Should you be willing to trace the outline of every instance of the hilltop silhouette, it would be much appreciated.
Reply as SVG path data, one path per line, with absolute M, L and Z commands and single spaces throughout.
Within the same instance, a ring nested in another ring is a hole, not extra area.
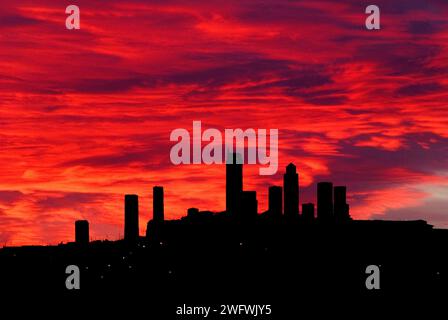
M 139 235 L 139 204 L 137 195 L 126 195 L 124 201 L 124 239 L 117 241 L 89 241 L 89 221 L 75 221 L 75 242 L 57 246 L 4 248 L 0 250 L 0 279 L 4 290 L 17 291 L 26 290 L 51 295 L 58 293 L 71 297 L 82 295 L 96 296 L 117 295 L 133 296 L 144 292 L 150 307 L 171 313 L 175 305 L 193 301 L 204 303 L 268 303 L 285 313 L 295 312 L 295 301 L 317 301 L 349 295 L 360 297 L 389 297 L 427 292 L 435 293 L 447 287 L 448 263 L 446 256 L 448 245 L 448 230 L 437 230 L 424 221 L 359 221 L 351 219 L 346 186 L 335 186 L 330 182 L 319 182 L 316 188 L 318 204 L 304 203 L 299 211 L 299 175 L 294 164 L 287 165 L 282 186 L 269 186 L 269 204 L 267 212 L 259 213 L 256 192 L 243 189 L 243 164 L 238 164 L 234 155 L 234 162 L 226 164 L 226 212 L 201 211 L 197 208 L 188 208 L 186 215 L 179 220 L 166 220 L 164 214 L 164 190 L 162 186 L 153 187 L 153 217 L 147 224 L 146 236 Z M 65 267 L 75 265 L 81 269 L 81 290 L 67 290 Z M 379 290 L 366 289 L 366 268 L 370 265 L 378 266 L 381 273 L 381 285 Z

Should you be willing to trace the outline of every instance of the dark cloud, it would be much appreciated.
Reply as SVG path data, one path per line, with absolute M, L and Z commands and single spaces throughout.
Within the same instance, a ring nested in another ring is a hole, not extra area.
M 430 176 L 437 176 L 439 172 L 448 172 L 448 162 L 445 157 L 448 152 L 448 139 L 430 133 L 408 134 L 401 137 L 403 146 L 397 150 L 387 150 L 377 146 L 356 146 L 357 142 L 371 138 L 374 135 L 361 135 L 338 142 L 336 148 L 337 152 L 333 155 L 321 154 L 317 151 L 308 151 L 300 147 L 307 138 L 313 138 L 324 143 L 328 139 L 325 135 L 310 133 L 296 133 L 282 130 L 282 139 L 287 140 L 291 148 L 282 150 L 290 159 L 300 159 L 309 157 L 322 159 L 327 161 L 331 171 L 328 175 L 314 175 L 315 181 L 333 181 L 337 184 L 347 184 L 353 192 L 360 192 L 385 189 L 402 186 L 404 184 L 421 183 L 423 178 Z
M 23 192 L 17 191 L 1 190 L 0 193 L 0 203 L 6 204 L 7 205 L 11 205 L 16 202 L 20 200 L 26 196 L 22 193 Z
M 73 209 L 81 207 L 86 204 L 89 204 L 97 202 L 101 204 L 110 199 L 108 194 L 94 193 L 61 193 L 61 194 L 45 196 L 39 196 L 37 200 L 36 199 L 36 204 L 43 213 L 46 210 L 71 208 Z M 41 217 L 45 215 L 42 213 Z
M 77 166 L 79 165 L 97 167 L 106 167 L 127 166 L 131 164 L 139 163 L 144 164 L 148 162 L 151 157 L 153 150 L 148 150 L 136 152 L 123 150 L 122 152 L 103 155 L 93 156 L 81 158 L 65 162 L 60 165 L 67 166 Z
M 337 181 L 343 181 L 357 190 L 365 190 L 387 188 L 401 185 L 405 183 L 409 184 L 423 182 L 418 180 L 427 176 L 436 175 L 442 171 L 448 171 L 448 162 L 445 155 L 448 154 L 448 139 L 429 133 L 422 133 L 418 134 L 410 134 L 402 136 L 403 146 L 397 150 L 388 150 L 377 147 L 361 146 L 355 146 L 357 139 L 362 140 L 369 136 L 359 136 L 356 138 L 347 140 L 340 144 L 340 153 L 344 155 L 342 158 L 338 157 L 330 160 L 332 169 L 331 178 Z M 395 172 L 394 169 L 405 170 L 400 173 Z M 426 143 L 426 147 L 421 146 Z M 352 165 L 356 162 L 356 166 Z
M 264 58 L 260 56 L 253 56 L 243 55 L 239 62 L 231 62 L 229 63 L 224 59 L 219 62 L 221 66 L 171 75 L 164 79 L 165 82 L 177 84 L 194 84 L 206 87 L 206 88 L 217 87 L 236 82 L 242 82 L 252 80 L 260 80 L 272 73 L 279 75 L 292 73 L 287 60 L 279 60 Z M 231 57 L 233 60 L 233 55 Z
M 317 96 L 310 98 L 306 98 L 305 100 L 306 102 L 314 105 L 327 106 L 334 106 L 343 104 L 347 103 L 350 99 L 346 96 L 342 95 L 336 95 L 332 96 L 328 95 L 329 96 Z
M 102 78 L 94 79 L 81 79 L 78 83 L 71 87 L 71 90 L 84 93 L 112 93 L 125 92 L 137 87 L 149 86 L 151 81 L 143 76 L 139 77 L 135 77 L 118 79 L 100 79 Z
M 302 64 L 285 60 L 268 59 L 258 56 L 253 56 L 246 54 L 241 54 L 239 61 L 234 61 L 235 56 L 230 55 L 231 63 L 223 67 L 206 69 L 168 77 L 165 81 L 179 85 L 192 84 L 199 86 L 201 90 L 194 90 L 187 94 L 189 98 L 193 97 L 205 99 L 216 98 L 220 93 L 223 86 L 237 83 L 242 86 L 234 91 L 249 96 L 264 96 L 269 90 L 278 89 L 282 90 L 285 95 L 303 99 L 311 104 L 324 105 L 333 105 L 347 101 L 346 92 L 340 89 L 319 89 L 322 87 L 334 84 L 332 76 L 325 65 Z M 226 60 L 222 59 L 221 64 L 226 64 Z
M 399 88 L 396 90 L 396 94 L 406 96 L 416 96 L 428 94 L 435 93 L 439 92 L 443 90 L 443 86 L 442 85 L 438 83 L 432 82 L 433 83 L 428 83 L 414 84 L 403 86 Z
M 377 5 L 380 9 L 383 17 L 390 15 L 400 15 L 408 13 L 414 11 L 426 11 L 429 13 L 439 10 L 447 6 L 445 0 L 433 0 L 429 1 L 413 0 L 396 0 L 392 1 L 388 0 L 377 0 L 372 3 L 361 3 L 357 0 L 349 0 L 348 2 L 352 3 L 353 7 L 356 8 L 365 9 L 368 5 L 373 4 Z
M 387 210 L 384 214 L 376 214 L 371 217 L 371 219 L 396 220 L 415 220 L 424 219 L 435 226 L 447 228 L 448 226 L 448 199 L 438 199 L 430 198 L 420 205 L 406 208 L 392 209 Z
M 0 28 L 19 27 L 23 26 L 32 25 L 39 23 L 40 21 L 36 19 L 24 16 L 18 14 L 2 15 L 0 13 Z
M 336 15 L 331 4 L 327 4 L 323 0 L 321 6 L 310 6 L 308 1 L 304 0 L 292 1 L 284 1 L 268 0 L 260 2 L 248 2 L 243 4 L 241 9 L 237 16 L 242 21 L 264 25 L 269 24 L 275 24 L 279 25 L 286 24 L 291 25 L 310 24 L 324 24 L 333 23 L 342 28 L 346 28 L 353 29 L 359 27 L 341 16 Z
M 408 32 L 409 32 L 415 35 L 429 35 L 442 31 L 446 25 L 446 23 L 439 21 L 411 21 L 408 25 Z
M 186 94 L 186 98 L 198 97 L 209 98 L 216 97 L 225 85 L 237 84 L 252 83 L 237 90 L 248 94 L 261 93 L 268 89 L 280 88 L 288 95 L 308 98 L 311 102 L 319 99 L 318 95 L 329 104 L 333 104 L 343 99 L 329 97 L 323 92 L 313 94 L 309 92 L 305 94 L 304 90 L 306 89 L 328 85 L 333 83 L 332 77 L 324 66 L 302 65 L 285 60 L 270 59 L 249 54 L 237 53 L 227 55 L 220 55 L 211 59 L 218 59 L 221 66 L 194 70 L 186 72 L 174 72 L 169 75 L 137 75 L 128 78 L 106 79 L 83 79 L 74 84 L 71 88 L 76 91 L 87 93 L 117 93 L 129 91 L 135 88 L 155 88 L 170 85 L 184 86 L 193 84 L 201 89 L 192 90 Z M 268 81 L 274 77 L 282 80 Z M 260 82 L 267 82 L 262 84 L 256 84 Z
M 287 77 L 284 79 L 271 81 L 263 84 L 251 86 L 242 90 L 263 90 L 275 88 L 285 89 L 287 94 L 294 95 L 295 92 L 304 92 L 304 89 L 308 89 L 322 86 L 334 83 L 331 77 L 326 71 L 319 71 L 311 69 L 307 69 L 297 70 L 290 69 L 283 72 L 279 72 L 277 76 L 283 77 Z M 275 72 L 277 71 L 274 68 L 270 71 Z
M 386 76 L 420 75 L 421 76 L 433 76 L 436 74 L 445 74 L 446 68 L 442 66 L 433 66 L 432 63 L 437 56 L 441 53 L 442 47 L 438 45 L 419 44 L 412 42 L 401 42 L 382 41 L 378 42 L 374 42 L 360 45 L 356 50 L 355 59 L 359 61 L 366 61 L 374 63 L 378 66 L 378 72 L 382 72 Z

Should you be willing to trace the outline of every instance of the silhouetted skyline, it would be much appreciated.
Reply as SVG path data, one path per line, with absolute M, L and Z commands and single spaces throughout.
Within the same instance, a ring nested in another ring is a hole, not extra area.
M 330 182 L 317 182 L 317 217 L 315 217 L 314 203 L 308 203 L 302 204 L 302 214 L 299 209 L 299 195 L 300 191 L 299 176 L 295 165 L 291 163 L 286 167 L 283 177 L 284 187 L 274 186 L 269 187 L 268 198 L 269 207 L 267 211 L 262 214 L 258 211 L 258 200 L 256 191 L 244 190 L 243 181 L 243 166 L 240 155 L 236 153 L 231 153 L 225 166 L 226 174 L 226 199 L 227 209 L 224 214 L 238 222 L 247 223 L 254 222 L 257 217 L 265 215 L 273 219 L 285 218 L 309 223 L 317 219 L 321 222 L 346 222 L 350 220 L 349 207 L 346 201 L 347 186 L 335 186 Z M 137 240 L 140 236 L 138 231 L 139 219 L 139 202 L 138 195 L 125 195 L 125 210 L 124 239 L 131 242 Z M 165 220 L 164 215 L 164 188 L 160 186 L 153 186 L 153 218 L 147 224 L 146 238 L 151 236 L 149 229 L 153 228 L 154 232 L 158 232 Z M 76 243 L 86 242 L 78 239 L 85 239 L 85 226 L 86 222 L 76 221 Z M 202 219 L 200 208 L 187 208 L 186 218 Z M 284 197 L 281 196 L 284 189 Z M 282 207 L 286 208 L 283 213 Z
M 0 249 L 0 266 L 4 271 L 0 278 L 7 288 L 19 288 L 32 284 L 33 288 L 45 287 L 46 292 L 65 292 L 63 273 L 68 264 L 82 267 L 82 292 L 96 292 L 100 290 L 126 295 L 141 287 L 157 296 L 162 290 L 169 289 L 169 296 L 187 288 L 189 298 L 192 294 L 203 298 L 204 293 L 223 299 L 236 297 L 242 292 L 247 297 L 269 298 L 280 303 L 287 300 L 291 291 L 315 295 L 327 290 L 336 288 L 340 291 L 364 294 L 371 289 L 365 286 L 366 267 L 373 265 L 388 271 L 381 275 L 381 289 L 388 293 L 435 290 L 444 286 L 448 272 L 445 252 L 448 245 L 448 230 L 437 230 L 424 221 L 382 221 L 354 220 L 350 218 L 346 186 L 335 186 L 330 182 L 320 182 L 316 184 L 317 201 L 317 218 L 314 203 L 303 203 L 301 212 L 296 208 L 299 190 L 297 169 L 290 163 L 285 170 L 285 187 L 291 191 L 284 204 L 290 211 L 282 213 L 282 186 L 269 186 L 269 210 L 259 213 L 257 192 L 243 189 L 242 164 L 228 163 L 225 167 L 230 188 L 226 189 L 231 211 L 215 212 L 194 207 L 185 208 L 183 218 L 168 221 L 164 216 L 164 188 L 160 186 L 153 187 L 153 218 L 147 222 L 146 236 L 139 235 L 139 195 L 130 194 L 124 195 L 124 239 L 116 241 L 89 241 L 89 221 L 81 220 L 75 221 L 75 242 L 46 247 L 20 247 Z M 43 278 L 28 276 L 25 270 L 30 265 L 37 265 Z M 158 299 L 147 302 L 159 304 Z

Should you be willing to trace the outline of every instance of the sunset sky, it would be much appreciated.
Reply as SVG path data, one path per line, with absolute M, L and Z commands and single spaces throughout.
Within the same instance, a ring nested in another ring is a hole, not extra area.
M 316 182 L 329 180 L 347 186 L 352 217 L 362 219 L 424 219 L 438 227 L 448 227 L 448 2 L 444 0 L 354 0 L 178 1 L 165 0 L 89 1 L 16 0 L 0 2 L 0 245 L 47 244 L 74 240 L 74 220 L 89 219 L 92 239 L 118 239 L 123 233 L 123 199 L 126 192 L 140 195 L 140 230 L 143 235 L 152 211 L 152 185 L 165 186 L 166 217 L 170 219 L 185 215 L 188 206 L 219 211 L 225 209 L 225 165 L 192 165 L 174 166 L 170 161 L 170 132 L 178 127 L 192 130 L 192 120 L 201 120 L 204 128 L 274 128 L 279 130 L 279 173 L 273 176 L 259 176 L 257 164 L 244 167 L 244 189 L 257 191 L 260 212 L 267 209 L 267 186 L 281 183 L 284 166 L 293 161 L 300 174 L 301 202 L 315 202 Z M 381 8 L 381 31 L 368 31 L 365 27 L 365 8 L 372 3 Z M 81 8 L 81 30 L 67 30 L 65 8 L 72 3 Z

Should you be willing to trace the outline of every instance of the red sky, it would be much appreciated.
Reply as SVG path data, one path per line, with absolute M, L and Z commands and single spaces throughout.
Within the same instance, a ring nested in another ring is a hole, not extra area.
M 279 128 L 279 173 L 274 176 L 258 176 L 258 166 L 245 166 L 245 189 L 257 191 L 260 211 L 265 211 L 267 186 L 281 183 L 284 167 L 291 161 L 298 166 L 302 190 L 301 201 L 313 201 L 316 181 L 329 180 L 348 186 L 351 214 L 357 218 L 413 219 L 422 218 L 439 227 L 448 227 L 448 93 L 448 3 L 443 0 L 375 0 L 381 11 L 381 31 L 369 31 L 364 27 L 365 9 L 371 2 L 318 0 L 308 1 L 267 0 L 263 1 L 141 1 L 27 1 L 19 0 L 0 2 L 0 243 L 9 245 L 58 243 L 72 240 L 75 219 L 89 219 L 93 239 L 117 239 L 122 233 L 124 193 L 140 194 L 140 227 L 143 234 L 152 209 L 151 189 L 155 185 L 165 186 L 167 218 L 183 216 L 189 206 L 222 211 L 225 206 L 225 167 L 217 165 L 174 166 L 169 162 L 170 132 L 178 127 L 191 130 L 192 120 L 201 120 L 204 128 Z M 65 28 L 65 6 L 77 4 L 81 10 L 81 31 L 70 31 Z

